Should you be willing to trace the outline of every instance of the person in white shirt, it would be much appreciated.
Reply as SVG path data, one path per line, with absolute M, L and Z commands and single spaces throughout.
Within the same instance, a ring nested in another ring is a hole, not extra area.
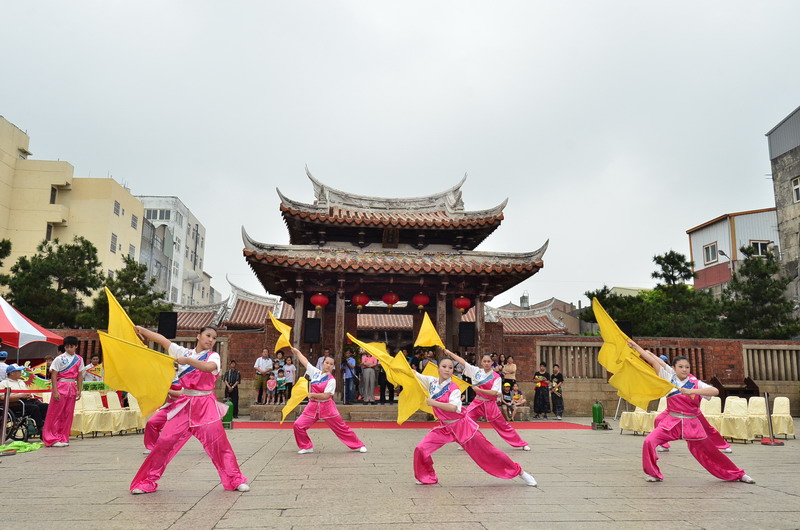
M 267 375 L 273 370 L 273 361 L 269 358 L 270 353 L 268 349 L 264 347 L 260 357 L 256 359 L 254 366 L 255 374 L 254 382 L 255 400 L 255 404 L 264 404 L 266 400 L 266 384 L 268 379 Z
M 5 362 L 8 356 L 8 352 L 3 350 L 4 351 L 0 351 L 0 382 L 6 378 L 6 370 L 9 365 Z M 2 345 L 1 341 L 0 345 Z
M 95 375 L 89 371 L 100 372 L 98 373 L 102 374 L 102 366 L 100 360 L 100 356 L 94 353 L 91 357 L 91 363 L 85 366 L 84 382 L 103 382 L 103 378 L 102 375 Z

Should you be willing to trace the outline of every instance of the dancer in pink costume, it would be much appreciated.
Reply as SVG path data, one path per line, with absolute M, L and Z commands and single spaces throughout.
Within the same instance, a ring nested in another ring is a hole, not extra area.
M 331 372 L 336 364 L 331 356 L 325 356 L 321 370 L 312 365 L 300 351 L 293 347 L 292 351 L 306 371 L 305 376 L 309 381 L 308 405 L 304 408 L 302 414 L 294 423 L 293 428 L 299 454 L 313 453 L 313 444 L 307 433 L 308 429 L 318 420 L 323 420 L 334 433 L 349 449 L 364 453 L 368 452 L 364 444 L 355 433 L 343 420 L 332 398 L 336 387 L 336 381 Z
M 176 406 L 179 397 L 183 394 L 182 390 L 183 388 L 180 379 L 180 375 L 176 375 L 169 389 L 166 401 L 147 421 L 144 431 L 143 442 L 145 447 L 144 454 L 150 454 L 158 439 L 163 428 L 166 423 L 169 412 Z
M 445 358 L 438 363 L 439 378 L 416 373 L 417 378 L 422 382 L 428 393 L 427 404 L 433 408 L 434 415 L 441 425 L 431 430 L 415 448 L 413 460 L 414 473 L 418 484 L 434 484 L 439 481 L 433 466 L 432 454 L 447 443 L 457 442 L 475 462 L 480 467 L 488 473 L 499 478 L 510 479 L 520 477 L 528 486 L 537 486 L 534 477 L 523 471 L 520 465 L 512 460 L 488 441 L 479 430 L 477 423 L 462 410 L 461 392 L 451 379 L 455 365 L 451 359 Z
M 697 419 L 700 421 L 709 439 L 715 446 L 724 453 L 731 453 L 733 452 L 730 445 L 712 425 L 708 421 L 702 412 L 698 411 Z M 654 419 L 654 428 L 659 426 L 664 417 L 670 414 L 665 410 Z M 657 446 L 657 452 L 668 452 L 671 445 L 667 442 Z M 690 375 L 690 379 L 695 376 Z
M 225 490 L 249 491 L 246 477 L 241 474 L 235 455 L 222 426 L 221 419 L 226 409 L 214 396 L 215 383 L 220 371 L 220 355 L 212 350 L 218 335 L 213 327 L 204 327 L 198 332 L 196 349 L 187 349 L 172 342 L 164 336 L 136 325 L 136 332 L 144 339 L 149 339 L 161 345 L 175 357 L 179 367 L 186 367 L 181 375 L 183 393 L 167 413 L 167 420 L 151 452 L 142 464 L 130 486 L 131 494 L 151 493 L 158 489 L 157 483 L 169 463 L 192 435 L 198 439 L 211 459 L 219 474 Z
M 65 353 L 58 355 L 53 361 L 50 368 L 52 394 L 45 421 L 42 434 L 42 440 L 47 447 L 68 447 L 76 400 L 80 399 L 85 367 L 83 359 L 76 353 L 78 346 L 78 339 L 73 336 L 69 336 L 64 339 Z
M 740 481 L 751 484 L 756 482 L 723 454 L 718 449 L 713 440 L 709 438 L 702 422 L 698 417 L 700 413 L 700 399 L 718 395 L 718 389 L 705 383 L 690 375 L 690 363 L 686 357 L 680 356 L 673 358 L 671 367 L 652 352 L 642 348 L 633 341 L 628 341 L 629 346 L 636 350 L 644 360 L 650 364 L 659 376 L 679 387 L 667 394 L 667 409 L 658 425 L 645 439 L 642 452 L 643 468 L 648 482 L 659 482 L 663 480 L 663 476 L 657 464 L 658 457 L 656 451 L 657 446 L 682 438 L 686 441 L 690 452 L 707 471 L 717 478 L 728 481 Z
M 521 448 L 526 451 L 530 451 L 530 446 L 522 439 L 518 433 L 503 416 L 497 404 L 498 397 L 501 393 L 502 376 L 492 368 L 491 354 L 484 354 L 481 358 L 481 369 L 469 363 L 464 359 L 451 351 L 444 349 L 445 353 L 455 361 L 465 366 L 464 375 L 472 380 L 472 386 L 476 393 L 476 397 L 466 409 L 465 414 L 476 421 L 481 417 L 485 418 L 505 442 L 514 447 Z

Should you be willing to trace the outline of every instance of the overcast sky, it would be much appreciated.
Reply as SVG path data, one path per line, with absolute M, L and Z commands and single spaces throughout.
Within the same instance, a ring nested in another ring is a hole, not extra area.
M 462 191 L 466 210 L 486 209 L 509 198 L 503 223 L 477 250 L 511 252 L 533 251 L 550 239 L 544 269 L 521 285 L 493 299 L 491 306 L 514 301 L 527 289 L 533 302 L 553 297 L 576 303 L 601 285 L 652 287 L 653 256 L 673 249 L 689 256 L 687 229 L 725 213 L 775 206 L 765 133 L 800 104 L 800 70 L 798 66 L 800 2 L 678 1 L 420 1 L 145 1 L 6 2 L 2 8 L 0 114 L 30 134 L 34 159 L 62 159 L 74 164 L 76 177 L 112 176 L 138 194 L 179 196 L 207 228 L 205 265 L 217 289 L 228 295 L 226 275 L 241 288 L 264 293 L 242 256 L 241 225 L 257 240 L 278 244 L 289 243 L 275 188 L 297 201 L 314 202 L 304 166 L 328 186 L 356 193 L 386 197 L 422 196 L 447 189 L 469 174 Z

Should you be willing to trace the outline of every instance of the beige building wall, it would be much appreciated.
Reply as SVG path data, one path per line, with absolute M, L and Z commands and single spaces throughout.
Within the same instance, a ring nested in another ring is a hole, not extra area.
M 54 230 L 54 236 L 63 242 L 71 241 L 74 236 L 81 236 L 93 243 L 98 251 L 98 257 L 106 274 L 124 267 L 123 256 L 129 255 L 138 261 L 142 235 L 143 205 L 128 190 L 111 178 L 74 178 L 71 189 L 63 193 L 62 200 L 69 212 L 68 222 Z
M 70 243 L 75 236 L 81 236 L 95 244 L 105 273 L 122 268 L 124 255 L 130 255 L 138 260 L 142 234 L 143 204 L 126 189 L 111 178 L 73 178 L 74 167 L 65 161 L 28 160 L 30 139 L 26 133 L 0 115 L 0 239 L 9 239 L 12 244 L 12 253 L 4 262 L 3 272 L 9 272 L 10 267 L 21 257 L 35 255 L 37 246 L 47 237 Z M 116 236 L 116 242 L 112 251 L 112 234 Z
M 4 118 L 0 116 L 0 238 L 9 239 L 12 243 L 12 253 L 4 262 L 3 272 L 7 272 L 20 256 L 34 254 L 38 245 L 46 238 L 48 231 L 48 224 L 54 227 L 61 226 L 68 221 L 68 210 L 57 198 L 72 185 L 74 168 L 70 163 L 58 161 L 29 160 L 29 136 Z

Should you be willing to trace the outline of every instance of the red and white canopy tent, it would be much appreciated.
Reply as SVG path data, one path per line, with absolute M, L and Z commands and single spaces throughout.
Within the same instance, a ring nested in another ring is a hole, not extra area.
M 24 347 L 31 345 L 25 350 L 24 358 L 38 358 L 54 352 L 56 346 L 63 343 L 63 338 L 49 331 L 30 320 L 8 303 L 4 298 L 0 297 L 0 337 L 3 342 L 2 349 L 8 350 L 10 359 L 12 351 L 16 351 L 16 363 L 20 360 L 20 350 Z

